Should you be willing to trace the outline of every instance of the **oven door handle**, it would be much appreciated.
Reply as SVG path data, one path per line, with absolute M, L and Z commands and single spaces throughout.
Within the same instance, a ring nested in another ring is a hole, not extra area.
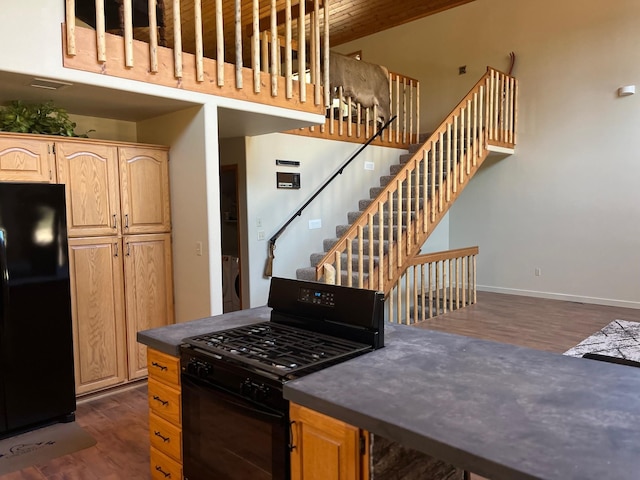
M 247 405 L 247 403 L 251 400 L 240 397 L 224 388 L 208 382 L 204 382 L 198 379 L 188 376 L 182 375 L 182 382 L 188 382 L 192 387 L 202 391 L 202 393 L 211 393 L 212 390 L 218 393 L 220 393 L 219 400 L 225 403 L 233 406 L 239 409 L 276 420 L 281 420 L 285 418 L 285 414 L 272 413 L 265 410 Z M 240 398 L 242 401 L 235 401 L 231 398 Z

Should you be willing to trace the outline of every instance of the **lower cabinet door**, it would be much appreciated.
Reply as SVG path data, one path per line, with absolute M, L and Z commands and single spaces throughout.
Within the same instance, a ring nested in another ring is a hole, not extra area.
M 153 447 L 151 447 L 150 454 L 151 478 L 154 480 L 182 480 L 182 465 L 162 453 Z
M 138 343 L 136 339 L 138 331 L 165 326 L 174 323 L 172 268 L 171 243 L 171 234 L 158 234 L 129 235 L 124 237 L 124 263 L 129 373 L 129 379 L 141 378 L 147 375 L 147 363 L 146 346 Z
M 82 394 L 120 384 L 126 381 L 126 348 L 123 285 L 122 244 L 118 237 L 94 237 L 92 238 L 69 238 L 69 248 L 73 327 L 76 394 Z
M 290 413 L 293 437 L 291 441 L 294 446 L 291 456 L 291 480 L 361 480 L 363 476 L 362 461 L 360 447 L 360 429 L 343 422 L 298 405 L 291 404 Z

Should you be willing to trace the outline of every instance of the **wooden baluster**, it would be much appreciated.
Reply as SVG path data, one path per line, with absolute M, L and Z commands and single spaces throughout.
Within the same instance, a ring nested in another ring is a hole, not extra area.
M 518 112 L 518 83 L 517 79 L 514 79 L 513 100 L 514 104 L 513 123 L 512 132 L 513 130 L 513 135 L 512 142 L 514 145 L 517 144 L 517 134 Z
M 389 98 L 390 114 L 390 118 L 394 116 L 393 93 L 393 89 L 394 85 L 393 81 L 394 77 L 394 74 L 390 72 L 389 75 Z M 387 138 L 389 143 L 393 142 L 392 141 L 393 135 L 392 136 L 393 128 L 393 124 L 395 121 L 387 127 Z
M 335 130 L 334 113 L 334 108 L 332 104 L 329 108 L 329 130 L 331 135 L 333 135 Z M 339 87 L 338 91 L 338 95 L 340 95 L 340 89 L 343 87 Z
M 430 152 L 431 152 L 431 180 L 430 184 L 431 192 L 431 223 L 435 222 L 435 212 L 436 196 L 435 197 L 436 188 L 436 141 L 432 140 Z
M 435 295 L 436 315 L 439 315 L 441 313 L 440 292 L 440 275 L 441 277 L 440 260 L 435 263 Z
M 465 128 L 466 124 L 466 120 L 465 109 L 463 106 L 460 111 L 460 121 L 459 144 L 458 144 L 460 151 L 459 174 L 459 180 L 461 184 L 465 182 L 465 164 L 467 152 L 465 150 L 466 130 Z
M 402 292 L 401 283 L 402 282 L 398 281 L 396 289 L 397 299 L 397 309 L 396 314 L 398 324 L 402 323 Z
M 330 34 L 330 23 L 329 6 L 330 0 L 324 0 L 324 9 L 323 13 L 324 25 L 323 31 L 324 35 L 324 81 L 323 79 L 324 89 L 325 105 L 328 106 L 331 102 L 329 89 L 330 85 L 329 70 Z
M 438 172 L 438 188 L 439 194 L 438 207 L 438 211 L 441 212 L 443 211 L 443 186 L 444 154 L 444 145 L 443 132 L 439 132 L 438 149 L 438 159 L 439 163 Z
M 339 86 L 338 89 L 339 102 L 338 125 L 338 135 L 341 136 L 343 135 L 343 124 L 344 120 L 343 116 L 344 108 L 344 91 L 343 86 Z
M 341 251 L 337 251 L 335 255 L 336 273 L 336 284 L 338 285 L 342 285 L 342 268 L 341 257 L 342 253 Z
M 495 132 L 494 137 L 495 140 L 500 141 L 501 139 L 500 131 L 501 127 L 501 119 L 502 115 L 501 108 L 502 103 L 500 99 L 501 95 L 501 91 L 500 76 L 498 72 L 494 72 L 495 76 L 494 95 L 494 128 Z
M 407 125 L 407 81 L 406 77 L 403 77 L 402 85 L 403 89 L 402 102 L 403 106 L 402 127 L 402 143 L 404 144 L 406 143 Z
M 413 114 L 414 109 L 413 96 L 413 90 L 414 92 L 413 84 L 413 80 L 409 79 L 409 120 L 408 122 L 409 126 L 408 143 L 410 144 L 414 143 L 413 138 L 413 121 L 414 123 Z
M 76 45 L 75 30 L 76 26 L 75 7 L 75 0 L 66 0 L 65 5 L 65 15 L 66 37 L 67 47 L 66 52 L 68 56 L 76 56 Z M 99 15 L 99 12 L 102 12 L 103 24 L 103 33 L 104 31 L 104 5 L 102 4 L 101 10 L 96 2 L 96 15 Z M 98 61 L 102 62 L 106 61 L 106 56 L 104 60 L 101 60 L 98 51 Z
M 375 133 L 377 130 L 378 109 L 377 105 L 374 104 L 372 108 L 372 113 L 373 111 L 372 118 L 372 133 Z
M 486 145 L 486 133 L 484 130 L 486 124 L 484 123 L 485 117 L 484 101 L 486 89 L 483 85 L 480 86 L 479 105 L 479 128 L 478 138 L 479 142 L 478 149 L 478 156 L 483 156 Z
M 357 232 L 358 238 L 358 288 L 363 288 L 364 284 L 364 265 L 363 261 L 364 253 L 364 234 L 362 225 L 358 225 L 358 234 Z
M 395 75 L 396 83 L 396 112 L 399 113 L 400 111 L 400 95 L 399 97 L 400 91 L 400 79 L 399 75 Z M 395 129 L 396 135 L 395 142 L 399 144 L 400 138 L 400 131 L 399 122 L 397 118 L 396 120 L 396 131 Z
M 313 45 L 314 53 L 314 72 L 315 70 L 314 83 L 315 87 L 314 91 L 315 97 L 314 96 L 315 105 L 320 105 L 322 101 L 322 90 L 320 70 L 320 30 L 319 21 L 320 17 L 319 8 L 319 0 L 314 0 L 314 14 L 312 18 L 313 24 L 314 41 Z
M 478 163 L 478 146 L 480 143 L 480 134 L 478 131 L 478 92 L 474 92 L 473 97 L 473 144 L 471 145 L 473 152 L 472 151 L 473 161 L 474 168 Z
M 367 139 L 370 137 L 369 131 L 370 113 L 370 108 L 368 107 L 366 107 L 365 112 L 365 135 Z
M 348 114 L 347 121 L 347 136 L 350 137 L 352 136 L 352 114 L 351 116 L 352 108 L 352 98 L 348 96 L 347 101 L 347 110 Z
M 259 16 L 260 15 L 259 8 L 259 0 L 253 0 L 252 17 L 252 67 L 254 92 L 258 94 L 261 90 L 261 79 L 260 70 L 261 72 L 260 45 Z
M 397 266 L 399 267 L 403 264 L 402 233 L 403 224 L 402 213 L 403 198 L 402 191 L 402 181 L 398 179 L 396 182 L 397 202 Z
M 414 200 L 414 204 L 415 230 L 415 237 L 412 243 L 415 245 L 419 242 L 420 237 L 419 233 L 420 233 L 419 225 L 420 217 L 419 215 L 420 211 L 420 199 L 421 195 L 420 186 L 420 168 L 421 162 L 424 167 L 426 164 L 423 159 L 416 159 L 415 163 L 416 167 L 414 171 L 415 185 L 415 192 L 413 196 Z
M 417 275 L 418 271 L 418 267 L 415 265 L 412 266 L 413 280 L 413 284 L 412 288 L 413 294 L 413 323 L 419 322 L 418 303 L 418 279 Z
M 378 290 L 384 290 L 384 261 L 383 263 L 384 255 L 384 206 L 383 202 L 378 202 L 378 238 L 379 242 L 378 249 Z
M 347 272 L 347 286 L 352 287 L 353 285 L 353 251 L 352 253 L 353 245 L 353 238 L 347 237 L 347 260 L 346 264 Z
M 433 283 L 432 279 L 433 275 L 433 261 L 428 264 L 428 318 L 432 318 L 433 314 Z
M 407 191 L 405 203 L 406 203 L 405 221 L 406 229 L 406 251 L 407 257 L 411 252 L 412 238 L 413 234 L 412 231 L 413 223 L 411 220 L 412 194 L 411 189 L 412 191 L 413 180 L 412 182 L 414 169 L 416 168 L 411 168 L 407 170 L 406 181 L 406 189 Z M 398 209 L 405 210 L 401 202 Z M 415 162 L 413 162 L 414 166 L 415 167 Z
M 428 229 L 428 202 L 429 198 L 428 185 L 428 168 L 429 164 L 428 159 L 428 150 L 423 147 L 422 150 L 422 166 L 423 170 L 422 187 L 423 195 L 422 193 L 423 213 L 423 233 L 427 233 Z
M 488 137 L 489 141 L 494 140 L 494 131 L 493 124 L 494 116 L 493 112 L 494 106 L 494 72 L 492 69 L 490 72 L 490 76 L 488 80 L 487 98 L 488 120 L 487 124 L 488 132 Z
M 374 246 L 373 223 L 373 214 L 368 212 L 368 219 L 367 223 L 368 231 L 368 258 L 368 267 L 369 289 L 373 289 L 376 288 L 375 282 L 374 269 Z
M 305 0 L 298 2 L 299 11 L 298 24 L 298 67 L 299 75 L 300 101 L 304 104 L 306 101 L 306 39 L 305 12 Z
M 204 82 L 203 45 L 203 32 L 202 19 L 201 0 L 194 0 L 194 23 L 195 45 L 196 50 L 195 54 L 196 66 L 196 82 Z M 150 32 L 155 30 L 150 28 Z
M 182 65 L 182 42 L 181 23 L 180 0 L 174 0 L 173 5 L 173 14 L 174 20 L 173 24 L 174 32 L 174 74 L 176 78 L 182 78 L 183 74 Z
M 476 255 L 473 255 L 473 277 L 472 281 L 473 293 L 473 301 L 474 305 L 477 301 L 476 292 Z
M 270 64 L 269 59 L 269 51 L 270 47 L 269 34 L 266 30 L 261 35 L 261 71 L 268 73 Z
M 278 43 L 277 20 L 276 0 L 271 0 L 270 23 L 270 49 L 271 65 L 270 69 L 271 91 L 271 96 L 276 97 L 278 96 L 278 71 L 279 67 L 278 62 Z
M 357 106 L 356 113 L 357 117 L 356 118 L 356 137 L 359 138 L 361 137 L 361 120 L 362 122 L 361 113 L 361 106 L 360 102 L 356 102 L 356 108 Z
M 420 143 L 419 139 L 420 135 L 420 85 L 418 81 L 416 83 L 416 143 Z
M 222 0 L 216 0 L 216 55 L 217 77 L 217 85 L 220 87 L 224 86 L 225 81 L 224 78 L 224 38 L 223 23 Z
M 149 71 L 152 73 L 158 73 L 158 19 L 156 13 L 156 0 L 148 0 L 147 5 L 147 9 L 149 12 Z
M 103 63 L 107 61 L 106 52 L 105 23 L 105 13 L 104 0 L 96 0 L 96 30 L 97 52 L 97 58 L 98 62 Z M 75 29 L 75 14 L 73 17 L 74 27 Z M 157 70 L 157 64 L 156 66 L 156 72 Z
M 471 117 L 471 100 L 467 100 L 467 120 L 466 125 L 467 129 L 466 136 L 466 146 L 465 150 L 466 170 L 467 175 L 470 175 L 471 157 L 471 126 L 472 122 Z
M 442 298 L 443 314 L 447 313 L 448 310 L 447 305 L 447 289 L 448 285 L 447 272 L 447 265 L 443 259 L 442 264 L 442 273 L 443 277 L 442 282 Z
M 241 0 L 235 0 L 235 82 L 236 88 L 241 89 L 243 88 L 243 78 L 242 74 L 243 68 L 242 45 L 241 5 Z
M 453 191 L 456 192 L 457 188 L 459 175 L 458 174 L 461 161 L 460 160 L 460 156 L 458 134 L 458 116 L 454 114 L 453 119 L 453 129 L 452 152 L 453 158 L 452 162 L 453 166 Z M 460 178 L 460 183 L 464 182 Z
M 463 258 L 462 265 L 462 306 L 466 308 L 466 301 L 467 297 L 466 292 L 468 287 L 467 270 L 467 266 L 469 259 L 468 255 Z
M 293 95 L 292 59 L 292 23 L 291 0 L 286 0 L 285 5 L 285 95 L 287 99 L 291 99 Z
M 452 134 L 451 129 L 451 124 L 447 122 L 446 129 L 446 175 L 447 173 L 446 181 L 447 185 L 446 196 L 446 201 L 448 204 L 451 200 L 452 184 L 455 185 L 457 178 L 454 172 L 454 179 L 453 183 L 451 178 L 452 174 L 451 141 Z
M 388 258 L 388 279 L 391 280 L 393 275 L 393 248 L 394 242 L 392 241 L 393 237 L 394 220 L 393 211 L 393 195 L 391 191 L 388 191 L 388 197 L 387 201 L 388 207 L 388 250 L 387 254 Z
M 132 8 L 131 0 L 121 0 L 122 3 L 123 13 L 124 41 L 125 57 L 125 67 L 130 68 L 134 67 L 133 46 L 133 31 Z

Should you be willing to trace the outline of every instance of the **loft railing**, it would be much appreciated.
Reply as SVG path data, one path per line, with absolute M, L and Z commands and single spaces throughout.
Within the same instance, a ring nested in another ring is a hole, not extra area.
M 335 276 L 335 283 L 379 290 L 388 294 L 427 238 L 443 217 L 492 149 L 496 147 L 514 148 L 516 141 L 517 105 L 517 83 L 515 78 L 489 67 L 485 74 L 374 200 L 316 266 L 316 278 L 319 282 L 325 276 Z
M 66 0 L 66 19 L 63 37 L 65 45 L 64 66 L 72 68 L 206 93 L 237 98 L 315 113 L 326 113 L 325 124 L 288 132 L 304 135 L 362 143 L 377 129 L 377 107 L 366 108 L 351 99 L 334 99 L 329 89 L 329 0 L 143 0 Z M 420 127 L 419 110 L 419 81 L 397 73 L 389 73 L 391 113 L 398 116 L 398 120 L 385 136 L 376 138 L 374 144 L 402 148 L 416 142 Z
M 388 322 L 414 324 L 476 303 L 476 259 L 480 249 L 476 246 L 472 247 L 415 256 L 408 263 L 407 268 L 388 295 L 386 303 Z
M 314 201 L 319 195 L 337 176 L 342 174 L 345 168 L 356 158 L 374 141 L 376 137 L 381 136 L 385 130 L 397 118 L 393 116 L 378 129 L 374 135 L 370 138 L 353 154 L 346 160 L 336 172 L 323 183 L 295 213 L 283 225 L 270 239 L 268 243 L 268 255 L 267 262 L 264 273 L 264 277 L 271 277 L 276 245 L 278 239 L 286 229 L 296 218 L 300 216 L 306 207 Z
M 320 113 L 329 104 L 328 69 L 320 66 L 328 64 L 329 38 L 329 0 L 217 0 L 213 1 L 191 0 L 150 0 L 140 3 L 129 0 L 66 0 L 65 43 L 65 66 L 208 93 L 239 98 Z M 82 28 L 77 22 L 79 12 L 85 12 Z M 113 28 L 114 8 L 119 19 Z

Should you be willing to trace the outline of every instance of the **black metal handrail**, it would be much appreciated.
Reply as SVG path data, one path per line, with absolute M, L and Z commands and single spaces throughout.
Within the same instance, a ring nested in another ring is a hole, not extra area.
M 371 137 L 331 176 L 288 220 L 268 241 L 268 255 L 267 262 L 264 273 L 264 277 L 271 277 L 272 273 L 273 261 L 275 257 L 274 253 L 276 241 L 280 236 L 293 221 L 297 217 L 301 216 L 302 212 L 337 176 L 342 174 L 345 168 L 368 146 L 398 117 L 394 115 L 381 126 L 375 134 Z

